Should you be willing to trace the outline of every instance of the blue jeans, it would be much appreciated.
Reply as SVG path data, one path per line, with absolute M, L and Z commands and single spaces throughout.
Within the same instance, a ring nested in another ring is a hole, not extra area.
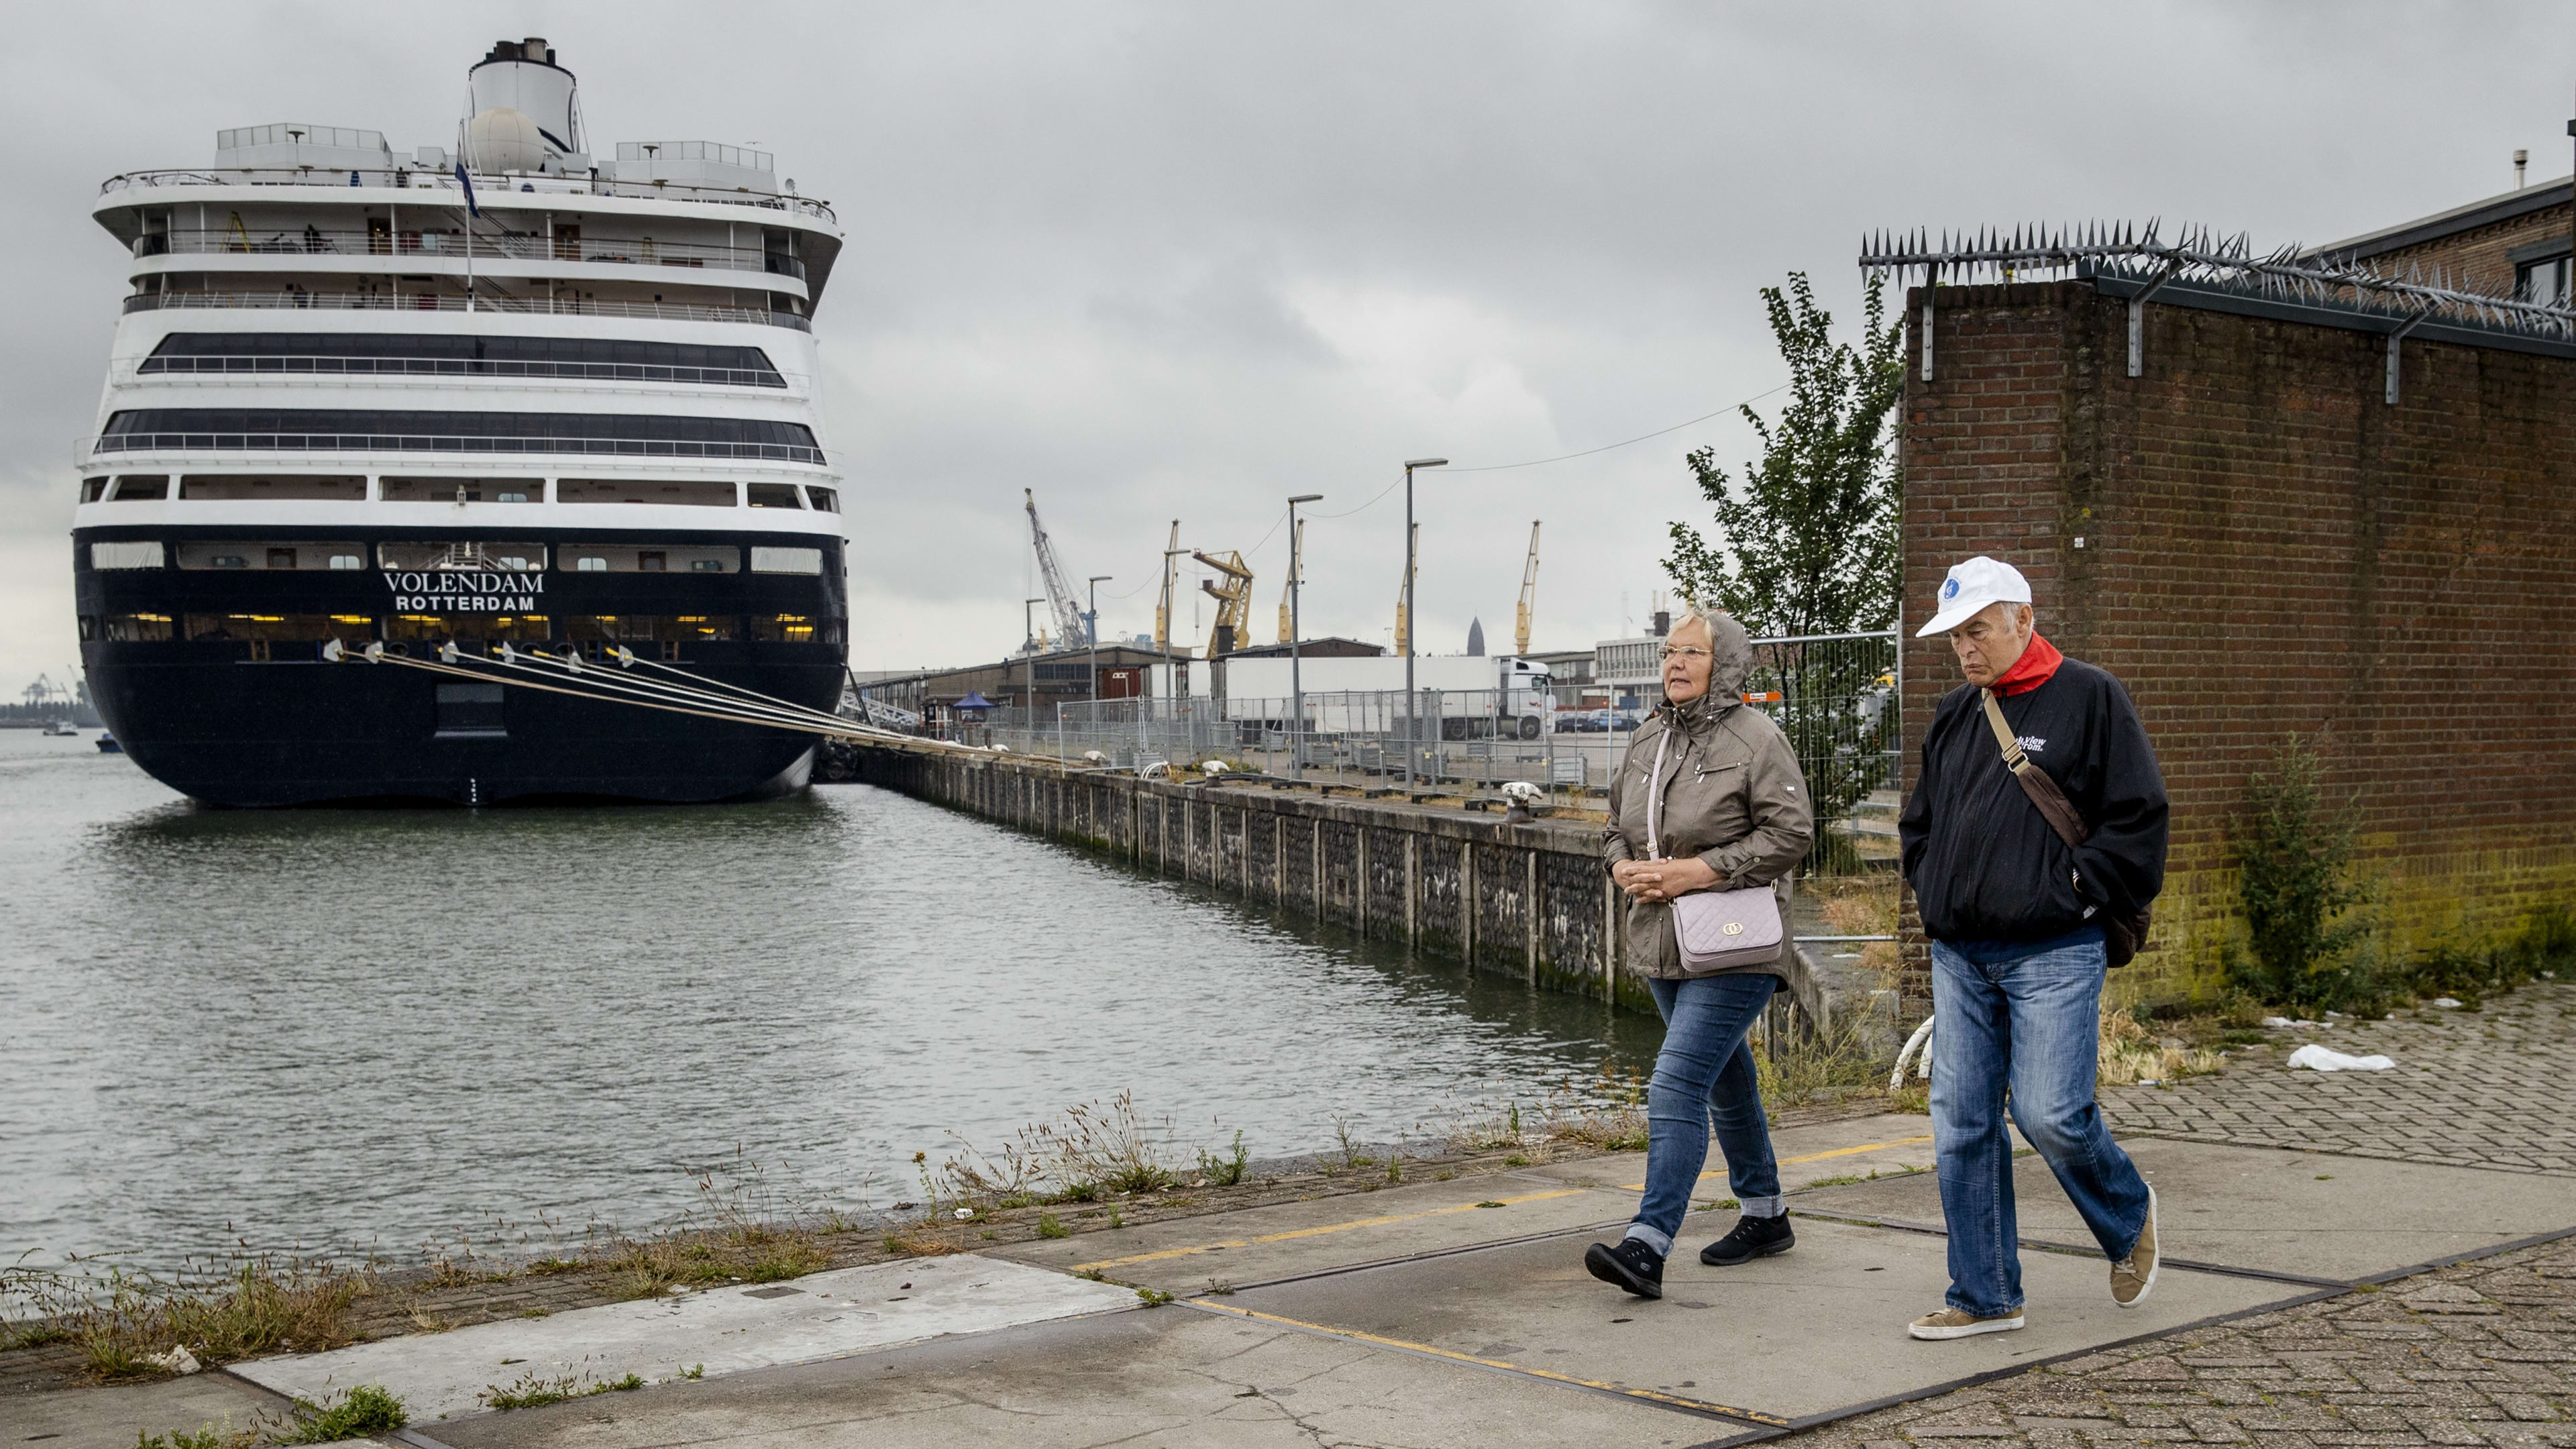
M 1935 1026 L 1930 1096 L 1941 1197 L 1948 1228 L 1949 1306 L 1982 1317 L 2012 1314 L 2023 1307 L 2010 1139 L 2005 1120 L 2007 1084 L 2012 1122 L 2043 1158 L 2110 1260 L 2127 1256 L 2145 1227 L 2149 1189 L 2127 1155 L 2113 1141 L 2095 1103 L 2099 1002 L 2107 961 L 2098 927 L 2072 936 L 2034 944 L 1932 943 Z
M 1685 979 L 1648 978 L 1647 983 L 1667 1027 L 1648 1090 L 1649 1143 L 1645 1190 L 1628 1237 L 1643 1238 L 1660 1253 L 1668 1254 L 1705 1166 L 1711 1123 L 1727 1165 L 1732 1190 L 1746 1216 L 1777 1217 L 1783 1210 L 1779 1181 L 1747 1033 L 1778 987 L 1778 977 L 1744 973 Z

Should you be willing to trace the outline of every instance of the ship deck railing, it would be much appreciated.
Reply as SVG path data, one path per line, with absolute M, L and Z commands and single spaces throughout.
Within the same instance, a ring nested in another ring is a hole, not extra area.
M 385 188 L 450 193 L 452 199 L 442 204 L 462 205 L 462 193 L 451 171 L 400 164 L 392 167 L 352 168 L 307 166 L 259 168 L 157 168 L 118 174 L 101 183 L 101 194 L 136 188 L 211 186 L 276 186 Z M 747 187 L 702 186 L 673 181 L 641 182 L 530 173 L 476 176 L 476 201 L 499 200 L 516 193 L 682 201 L 784 211 L 838 225 L 830 203 L 789 193 L 754 191 Z
M 552 238 L 536 235 L 484 233 L 412 228 L 376 232 L 292 227 L 273 231 L 224 228 L 146 232 L 135 239 L 131 249 L 136 258 L 169 255 L 364 256 L 488 260 L 533 260 L 741 271 L 806 280 L 808 271 L 802 259 L 758 247 L 638 240 Z
M 371 454 L 388 452 L 561 454 L 653 458 L 711 458 L 825 465 L 825 449 L 794 445 L 654 439 L 293 432 L 134 432 L 100 435 L 86 441 L 80 452 L 90 458 L 166 452 L 207 453 Z
M 778 309 L 713 307 L 700 305 L 474 295 L 283 292 L 166 292 L 139 292 L 124 299 L 123 310 L 128 313 L 173 308 L 290 310 L 473 311 L 535 315 L 589 316 L 770 325 L 811 332 L 808 318 Z

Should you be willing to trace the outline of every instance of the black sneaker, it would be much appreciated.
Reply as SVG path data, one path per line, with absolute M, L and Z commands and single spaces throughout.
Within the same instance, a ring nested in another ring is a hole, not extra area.
M 1664 1259 L 1643 1240 L 1626 1238 L 1615 1247 L 1598 1243 L 1589 1246 L 1584 1259 L 1587 1270 L 1596 1278 L 1619 1287 L 1632 1295 L 1657 1300 L 1662 1296 L 1661 1279 Z
M 1737 1266 L 1761 1257 L 1786 1252 L 1794 1245 L 1794 1234 L 1787 1215 L 1773 1217 L 1741 1217 L 1730 1233 L 1708 1245 L 1700 1253 L 1701 1263 L 1712 1266 Z

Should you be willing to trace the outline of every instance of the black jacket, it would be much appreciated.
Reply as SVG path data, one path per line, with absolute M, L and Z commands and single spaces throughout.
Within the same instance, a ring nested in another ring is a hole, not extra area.
M 2084 847 L 2070 851 L 2007 769 L 1974 686 L 1961 685 L 1943 698 L 1921 748 L 1921 776 L 1899 817 L 1904 872 L 1916 895 L 1926 935 L 1946 941 L 2040 941 L 2067 934 L 2096 919 L 2103 908 L 2133 911 L 2155 898 L 2162 886 L 2168 843 L 2168 803 L 2160 771 L 2132 702 L 2116 679 L 2099 668 L 2068 658 L 2044 684 L 1999 702 L 2027 756 L 2055 779 L 2093 830 Z

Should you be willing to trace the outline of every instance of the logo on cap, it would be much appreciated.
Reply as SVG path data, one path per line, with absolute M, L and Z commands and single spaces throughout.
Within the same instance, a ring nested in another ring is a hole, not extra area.
M 1942 592 L 1942 597 L 1946 600 L 1955 598 L 1960 591 L 1960 582 L 1954 577 L 1945 581 Z

